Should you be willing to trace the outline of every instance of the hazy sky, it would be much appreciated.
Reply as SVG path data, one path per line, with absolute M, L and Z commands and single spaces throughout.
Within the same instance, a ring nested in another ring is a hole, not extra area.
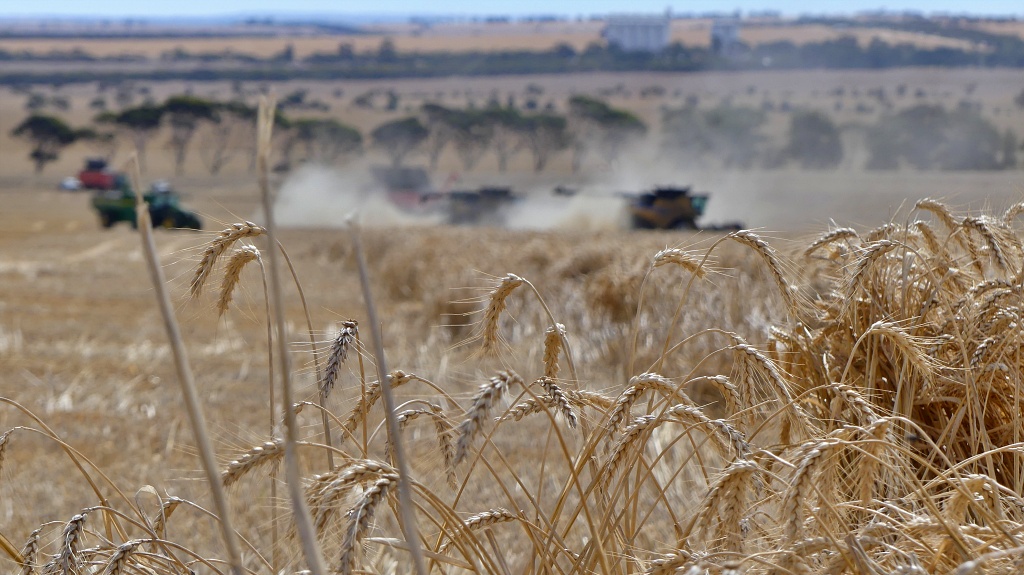
M 1024 3 L 1020 0 L 976 0 L 970 3 L 959 0 L 825 0 L 813 3 L 799 0 L 705 0 L 700 2 L 653 0 L 562 0 L 558 3 L 547 0 L 479 0 L 472 2 L 464 0 L 373 0 L 369 1 L 347 0 L 205 0 L 147 1 L 130 0 L 0 0 L 0 16 L 88 16 L 111 17 L 139 16 L 172 17 L 272 14 L 302 14 L 339 15 L 369 13 L 377 14 L 470 15 L 503 14 L 509 15 L 542 14 L 587 15 L 611 12 L 661 12 L 668 6 L 677 12 L 694 12 L 775 9 L 789 15 L 804 13 L 847 13 L 876 9 L 1024 16 Z

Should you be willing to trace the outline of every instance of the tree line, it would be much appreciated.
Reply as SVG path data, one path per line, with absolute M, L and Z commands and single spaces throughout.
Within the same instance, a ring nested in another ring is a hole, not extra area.
M 661 150 L 679 164 L 728 169 L 774 169 L 792 165 L 809 170 L 833 169 L 842 165 L 854 146 L 862 146 L 867 153 L 863 165 L 851 166 L 871 170 L 892 170 L 904 168 L 923 170 L 992 170 L 1017 168 L 1020 150 L 1024 149 L 1012 128 L 1002 131 L 975 109 L 968 106 L 958 106 L 952 109 L 936 104 L 918 104 L 899 110 L 887 111 L 872 123 L 854 123 L 839 125 L 824 111 L 812 109 L 796 109 L 790 115 L 788 128 L 782 141 L 772 142 L 762 130 L 768 119 L 762 109 L 723 103 L 705 110 L 691 105 L 663 110 Z M 1018 104 L 1024 108 L 1024 99 Z
M 623 51 L 616 46 L 595 42 L 580 50 L 565 43 L 546 50 L 526 50 L 463 52 L 399 52 L 392 41 L 385 38 L 376 49 L 356 51 L 351 43 L 341 41 L 335 50 L 315 53 L 299 59 L 290 45 L 275 54 L 262 58 L 232 51 L 193 53 L 179 48 L 162 55 L 161 60 L 191 64 L 195 66 L 102 71 L 84 69 L 62 72 L 9 71 L 0 74 L 0 84 L 64 83 L 135 80 L 154 81 L 175 80 L 198 81 L 210 80 L 273 81 L 312 79 L 330 80 L 364 78 L 433 77 L 555 73 L 634 71 L 684 71 L 772 69 L 862 69 L 916 66 L 956 67 L 1024 67 L 1024 40 L 1016 36 L 988 32 L 958 21 L 890 21 L 866 22 L 829 19 L 807 20 L 806 24 L 822 23 L 832 26 L 878 27 L 926 33 L 971 42 L 971 48 L 938 47 L 930 48 L 910 43 L 890 43 L 877 39 L 863 46 L 851 36 L 800 44 L 787 41 L 745 46 L 725 57 L 711 48 L 687 46 L 675 42 L 657 53 Z M 45 55 L 0 50 L 0 60 L 34 60 L 103 61 L 79 50 Z
M 388 157 L 393 165 L 399 166 L 412 153 L 425 152 L 431 169 L 436 169 L 443 151 L 453 149 L 463 168 L 471 171 L 486 153 L 494 153 L 500 171 L 504 172 L 512 159 L 521 153 L 530 153 L 533 170 L 544 171 L 550 158 L 563 150 L 572 149 L 574 170 L 591 154 L 603 162 L 613 162 L 629 142 L 646 135 L 647 126 L 633 114 L 587 96 L 574 96 L 568 100 L 568 115 L 549 112 L 523 113 L 513 106 L 503 106 L 493 102 L 484 108 L 451 108 L 432 103 L 423 104 L 418 113 L 386 122 L 370 131 L 368 146 L 360 130 L 330 117 L 288 117 L 280 105 L 275 116 L 276 171 L 288 170 L 297 162 L 337 163 L 373 148 Z M 181 174 L 200 128 L 207 127 L 200 151 L 208 172 L 216 174 L 239 153 L 248 151 L 250 169 L 255 163 L 255 109 L 241 101 L 219 102 L 186 94 L 170 96 L 161 104 L 151 102 L 114 111 L 103 111 L 94 118 L 91 126 L 74 129 L 58 116 L 35 112 L 14 128 L 11 135 L 31 142 L 30 158 L 38 173 L 58 158 L 61 151 L 76 141 L 88 141 L 106 156 L 112 156 L 121 140 L 130 142 L 145 171 L 149 144 L 162 131 L 169 132 L 168 146 L 172 150 L 176 173 Z
M 867 153 L 863 168 L 871 170 L 899 169 L 987 170 L 1016 168 L 1021 144 L 1013 129 L 1000 130 L 972 106 L 961 105 L 951 109 L 935 104 L 920 104 L 883 113 L 875 122 L 837 125 L 825 111 L 810 109 L 791 110 L 786 136 L 775 142 L 763 132 L 768 118 L 766 109 L 736 105 L 726 100 L 706 108 L 689 99 L 683 106 L 662 108 L 658 150 L 675 165 L 713 166 L 728 169 L 772 169 L 792 165 L 805 169 L 831 169 L 842 165 L 851 146 L 863 146 Z M 279 105 L 275 118 L 275 170 L 284 171 L 301 162 L 340 163 L 372 149 L 387 157 L 393 166 L 401 166 L 411 155 L 422 154 L 431 170 L 436 170 L 445 151 L 451 150 L 464 170 L 473 170 L 486 155 L 492 154 L 501 173 L 507 170 L 512 159 L 527 153 L 533 171 L 542 172 L 557 154 L 568 153 L 574 173 L 586 166 L 606 167 L 615 163 L 629 147 L 648 138 L 649 127 L 634 114 L 592 97 L 577 94 L 566 101 L 564 114 L 551 109 L 529 113 L 493 100 L 483 107 L 448 107 L 427 101 L 415 113 L 384 122 L 364 136 L 358 129 L 329 117 L 289 117 Z M 199 152 L 207 170 L 216 175 L 232 158 L 247 154 L 250 170 L 255 166 L 255 109 L 239 100 L 220 102 L 185 94 L 168 97 L 162 104 L 146 103 L 96 115 L 91 126 L 75 129 L 56 116 L 34 112 L 14 129 L 11 135 L 31 141 L 30 159 L 39 173 L 66 147 L 83 139 L 110 157 L 122 141 L 129 140 L 144 170 L 149 143 L 162 131 L 167 132 L 177 174 L 182 174 L 199 129 L 207 127 Z M 1024 90 L 1014 103 L 1024 110 Z

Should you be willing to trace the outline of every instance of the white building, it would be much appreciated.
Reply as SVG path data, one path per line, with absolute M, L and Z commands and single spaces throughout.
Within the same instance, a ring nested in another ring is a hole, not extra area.
M 667 11 L 664 15 L 659 16 L 647 15 L 630 15 L 626 14 L 612 15 L 607 18 L 607 23 L 602 35 L 610 45 L 615 45 L 624 51 L 633 52 L 659 52 L 668 46 L 670 39 L 671 12 Z
M 739 35 L 740 25 L 738 19 L 721 19 L 713 22 L 711 29 L 711 43 L 712 51 L 720 55 L 727 56 L 732 56 L 738 53 L 742 46 L 740 42 Z

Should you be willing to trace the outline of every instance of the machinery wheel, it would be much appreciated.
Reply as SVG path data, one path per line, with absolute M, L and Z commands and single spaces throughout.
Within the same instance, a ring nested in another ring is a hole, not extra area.
M 101 226 L 104 228 L 111 228 L 115 222 L 109 213 L 105 212 L 100 212 L 99 214 Z
M 180 227 L 177 222 L 175 217 L 171 214 L 167 214 L 163 219 L 160 225 L 165 229 L 171 229 L 175 228 Z

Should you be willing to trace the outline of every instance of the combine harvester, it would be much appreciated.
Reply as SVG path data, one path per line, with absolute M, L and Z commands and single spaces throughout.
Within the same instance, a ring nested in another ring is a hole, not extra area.
M 717 231 L 742 229 L 743 225 L 738 222 L 707 226 L 699 224 L 697 220 L 704 215 L 709 195 L 702 193 L 692 193 L 692 186 L 656 186 L 650 190 L 638 192 L 619 192 L 614 195 L 626 199 L 626 209 L 630 218 L 630 228 L 640 230 L 710 230 Z M 575 189 L 559 186 L 554 189 L 555 196 L 573 196 L 577 193 Z
M 136 196 L 125 174 L 110 170 L 105 159 L 88 159 L 85 168 L 77 176 L 83 188 L 95 191 L 91 203 L 98 213 L 102 227 L 109 228 L 121 221 L 127 222 L 134 228 L 138 227 L 135 212 Z M 196 214 L 181 207 L 179 194 L 165 181 L 156 181 L 142 198 L 148 203 L 151 221 L 155 227 L 194 229 L 201 229 L 201 220 Z

